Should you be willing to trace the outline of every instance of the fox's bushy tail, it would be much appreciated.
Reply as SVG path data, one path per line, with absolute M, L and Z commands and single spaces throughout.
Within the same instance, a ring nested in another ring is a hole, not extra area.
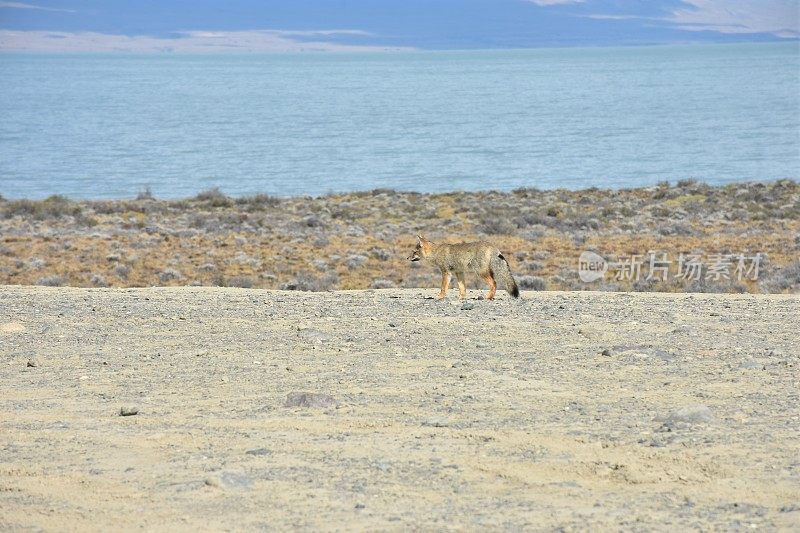
M 515 298 L 519 298 L 520 292 L 511 272 L 510 267 L 506 259 L 501 253 L 497 253 L 491 260 L 490 266 L 496 277 L 500 279 L 504 284 L 508 293 Z

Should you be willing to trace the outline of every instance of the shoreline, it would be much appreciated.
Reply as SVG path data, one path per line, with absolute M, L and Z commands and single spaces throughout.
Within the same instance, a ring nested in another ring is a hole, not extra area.
M 762 185 L 769 186 L 784 182 L 799 184 L 800 180 L 792 178 L 773 178 L 762 180 L 750 180 L 742 181 L 734 180 L 718 183 L 692 178 L 678 180 L 662 180 L 638 186 L 600 187 L 596 186 L 580 187 L 522 187 L 471 189 L 445 189 L 438 191 L 422 191 L 389 187 L 349 190 L 332 190 L 318 194 L 295 194 L 283 195 L 260 191 L 255 191 L 238 194 L 229 194 L 223 188 L 216 186 L 202 188 L 188 194 L 175 196 L 160 196 L 152 191 L 152 187 L 148 185 L 142 188 L 134 195 L 91 198 L 59 193 L 51 193 L 35 197 L 23 196 L 4 196 L 0 189 L 0 201 L 42 202 L 50 198 L 62 198 L 71 202 L 89 204 L 99 202 L 127 202 L 146 199 L 164 202 L 174 202 L 189 201 L 207 193 L 213 192 L 226 197 L 236 202 L 262 196 L 282 200 L 321 200 L 332 197 L 343 196 L 368 196 L 382 193 L 421 196 L 488 194 L 511 194 L 519 192 L 538 192 L 581 193 L 596 192 L 610 194 L 617 192 L 647 191 L 664 187 L 680 187 L 687 183 L 713 188 L 723 188 L 737 186 L 748 187 Z

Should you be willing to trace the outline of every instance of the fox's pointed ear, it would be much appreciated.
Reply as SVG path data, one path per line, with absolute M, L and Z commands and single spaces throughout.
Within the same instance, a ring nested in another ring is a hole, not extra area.
M 420 234 L 418 234 L 417 237 L 419 242 L 428 242 L 426 238 Z

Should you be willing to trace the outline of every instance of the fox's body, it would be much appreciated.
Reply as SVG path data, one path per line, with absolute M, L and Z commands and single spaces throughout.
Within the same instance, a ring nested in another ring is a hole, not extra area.
M 459 297 L 463 299 L 466 292 L 465 277 L 467 273 L 477 273 L 489 286 L 489 292 L 486 297 L 489 301 L 494 298 L 497 286 L 496 278 L 500 279 L 504 284 L 509 294 L 515 298 L 519 297 L 519 291 L 511 272 L 507 261 L 498 249 L 485 241 L 455 244 L 437 244 L 426 240 L 423 236 L 418 236 L 418 243 L 409 259 L 413 261 L 424 260 L 436 265 L 442 272 L 442 281 L 441 290 L 436 299 L 444 298 L 448 289 L 452 275 L 456 276 L 459 289 Z

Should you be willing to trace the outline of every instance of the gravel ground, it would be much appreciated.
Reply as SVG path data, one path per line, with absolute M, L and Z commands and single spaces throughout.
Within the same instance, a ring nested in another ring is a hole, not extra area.
M 797 344 L 798 296 L 526 292 L 521 300 L 479 301 L 479 291 L 470 291 L 468 302 L 432 300 L 436 288 L 312 293 L 212 288 L 93 289 L 8 286 L 0 291 L 0 530 L 461 530 L 737 530 L 741 529 L 790 530 L 800 528 L 800 351 Z

